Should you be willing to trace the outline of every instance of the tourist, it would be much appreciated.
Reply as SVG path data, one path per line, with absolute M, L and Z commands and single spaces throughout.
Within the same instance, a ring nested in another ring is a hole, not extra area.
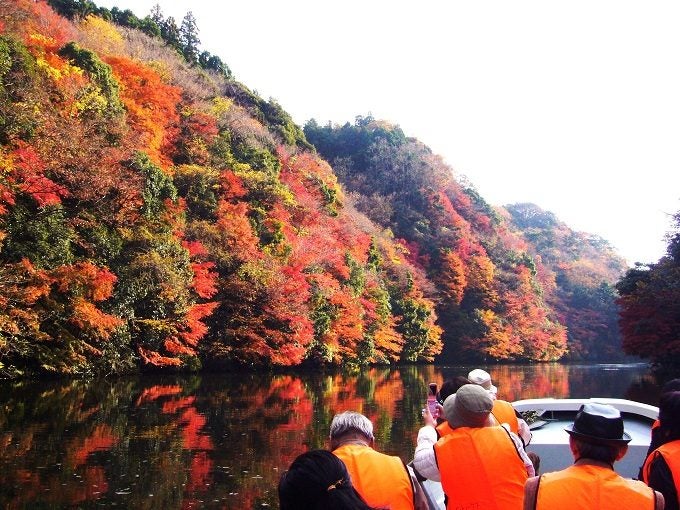
M 652 425 L 650 445 L 647 454 L 647 456 L 659 446 L 662 444 L 656 436 L 657 431 L 660 424 L 660 420 L 656 419 Z M 676 391 L 680 391 L 680 378 L 676 378 L 666 382 L 661 389 L 661 395 L 670 392 Z
M 470 384 L 472 382 L 464 376 L 457 376 L 453 378 L 445 380 L 440 389 L 437 395 L 437 401 L 443 406 L 444 402 L 449 395 L 453 394 L 461 387 L 466 384 Z
M 335 416 L 332 421 L 330 429 L 330 448 L 345 464 L 355 487 L 369 505 L 394 510 L 427 510 L 427 502 L 419 484 L 413 480 L 406 466 L 399 457 L 383 454 L 374 449 L 373 423 L 365 416 L 357 412 L 346 411 Z
M 461 387 L 466 384 L 470 384 L 470 382 L 465 376 L 456 376 L 455 378 L 446 380 L 442 385 L 438 393 L 437 398 L 439 413 L 436 419 L 437 422 L 436 429 L 438 437 L 444 436 L 452 431 L 448 424 L 448 423 L 443 414 L 443 404 L 446 398 L 457 391 Z
M 298 456 L 293 462 L 288 470 L 281 477 L 278 488 L 280 510 L 373 510 L 361 497 L 352 485 L 347 469 L 341 460 L 330 452 L 325 450 L 312 450 Z
M 443 411 L 452 432 L 438 439 L 435 429 L 436 423 L 429 412 L 425 413 L 426 425 L 419 430 L 413 466 L 420 475 L 431 480 L 440 481 L 447 500 L 447 508 L 497 508 L 505 510 L 521 509 L 525 479 L 535 474 L 533 465 L 524 450 L 520 439 L 506 428 L 496 424 L 490 414 L 493 407 L 493 399 L 482 387 L 474 384 L 466 384 L 444 401 Z
M 511 431 L 518 435 L 521 439 L 525 447 L 530 443 L 532 435 L 528 425 L 515 410 L 511 403 L 497 398 L 497 387 L 492 384 L 491 377 L 489 373 L 481 369 L 475 369 L 469 372 L 468 377 L 471 383 L 482 386 L 487 391 L 494 401 L 492 415 L 498 424 L 507 423 Z
M 624 430 L 623 420 L 619 411 L 610 405 L 591 403 L 582 405 L 573 423 L 565 429 L 569 436 L 569 444 L 574 460 L 574 464 L 560 471 L 553 472 L 530 478 L 525 485 L 525 510 L 548 510 L 566 508 L 573 510 L 660 510 L 664 509 L 663 496 L 659 493 L 652 490 L 640 481 L 623 478 L 614 471 L 613 464 L 626 454 L 630 437 Z
M 642 478 L 646 484 L 664 495 L 666 503 L 666 510 L 679 510 L 680 506 L 678 484 L 680 480 L 680 391 L 667 391 L 661 395 L 659 410 L 659 425 L 656 429 L 654 436 L 657 446 L 647 457 L 642 469 Z

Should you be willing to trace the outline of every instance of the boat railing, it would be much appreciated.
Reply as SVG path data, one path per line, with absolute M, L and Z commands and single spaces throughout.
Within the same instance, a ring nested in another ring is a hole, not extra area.
M 556 411 L 578 411 L 581 405 L 588 402 L 607 404 L 616 408 L 621 412 L 639 416 L 655 421 L 658 417 L 658 407 L 634 401 L 623 399 L 600 397 L 593 397 L 591 398 L 567 399 L 544 398 L 534 399 L 528 399 L 512 402 L 513 407 L 519 412 L 530 411 L 541 411 L 545 412 Z

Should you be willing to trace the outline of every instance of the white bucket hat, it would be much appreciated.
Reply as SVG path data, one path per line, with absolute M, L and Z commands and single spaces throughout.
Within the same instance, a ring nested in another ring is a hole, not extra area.
M 468 380 L 472 383 L 481 386 L 489 392 L 495 399 L 497 392 L 497 387 L 492 384 L 491 377 L 489 373 L 481 369 L 475 369 L 470 371 L 468 375 Z

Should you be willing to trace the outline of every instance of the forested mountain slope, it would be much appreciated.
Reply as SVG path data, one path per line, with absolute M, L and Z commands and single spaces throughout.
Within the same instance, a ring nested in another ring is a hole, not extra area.
M 566 356 L 576 359 L 613 359 L 621 356 L 613 285 L 625 270 L 625 265 L 604 240 L 571 230 L 552 215 L 530 204 L 520 204 L 503 208 L 493 208 L 470 186 L 456 180 L 453 170 L 416 139 L 407 138 L 399 128 L 371 118 L 358 117 L 355 124 L 319 126 L 313 119 L 304 127 L 307 138 L 331 164 L 359 210 L 381 226 L 392 230 L 395 236 L 406 240 L 412 262 L 424 269 L 438 290 L 438 315 L 444 330 L 443 359 L 477 358 L 551 360 Z
M 512 228 L 529 243 L 531 253 L 540 260 L 555 282 L 555 291 L 548 293 L 547 301 L 556 311 L 562 323 L 567 326 L 569 352 L 565 355 L 567 359 L 584 359 L 592 361 L 613 361 L 621 358 L 621 338 L 618 325 L 618 308 L 615 302 L 617 298 L 615 284 L 625 273 L 627 266 L 622 257 L 615 253 L 610 244 L 598 236 L 581 232 L 575 232 L 549 212 L 543 210 L 532 204 L 514 204 L 505 206 Z
M 627 271 L 625 276 L 618 282 L 617 289 L 620 295 L 618 300 L 621 318 L 620 324 L 623 338 L 623 347 L 627 353 L 649 359 L 665 372 L 664 377 L 668 379 L 677 377 L 680 362 L 680 210 L 673 215 L 672 230 L 668 232 L 666 254 L 655 263 L 644 265 L 637 265 Z
M 158 38 L 119 27 L 96 16 L 67 20 L 42 1 L 16 0 L 0 3 L 0 348 L 0 372 L 7 377 L 31 373 L 81 374 L 125 372 L 143 366 L 197 368 L 203 365 L 290 365 L 304 362 L 341 364 L 430 360 L 441 350 L 440 333 L 424 273 L 406 260 L 403 247 L 346 204 L 332 169 L 310 150 L 301 131 L 275 102 L 262 100 L 224 72 L 201 69 Z
M 205 367 L 361 364 L 430 361 L 441 353 L 446 360 L 483 359 L 556 360 L 568 352 L 569 301 L 557 291 L 564 273 L 541 260 L 545 255 L 531 245 L 503 210 L 491 208 L 471 187 L 459 184 L 445 164 L 419 141 L 406 138 L 399 128 L 367 118 L 339 129 L 308 124 L 304 133 L 274 100 L 264 100 L 237 81 L 219 58 L 198 50 L 190 18 L 180 29 L 158 10 L 142 21 L 128 11 L 98 9 L 92 2 L 69 0 L 0 2 L 0 377 L 36 374 L 117 374 L 145 368 L 196 370 Z

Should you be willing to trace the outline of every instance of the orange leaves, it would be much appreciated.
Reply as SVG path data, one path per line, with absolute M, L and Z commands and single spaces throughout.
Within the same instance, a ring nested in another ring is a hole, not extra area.
M 217 291 L 217 274 L 211 270 L 216 266 L 213 262 L 192 262 L 191 265 L 194 275 L 191 284 L 192 288 L 200 298 L 211 298 Z
M 247 193 L 247 191 L 243 185 L 242 179 L 235 175 L 230 169 L 221 173 L 221 186 L 223 195 L 225 200 L 234 200 L 243 198 Z
M 182 363 L 180 359 L 175 357 L 170 357 L 164 356 L 157 352 L 140 346 L 137 349 L 140 356 L 145 363 L 158 367 L 171 366 L 180 366 Z
M 374 345 L 375 349 L 379 355 L 377 359 L 369 361 L 398 361 L 404 342 L 404 338 L 395 330 L 396 321 L 393 317 L 389 320 L 379 324 L 373 335 Z
M 334 319 L 329 330 L 326 334 L 323 339 L 330 347 L 334 357 L 333 361 L 338 364 L 347 359 L 355 359 L 358 344 L 363 338 L 364 333 L 362 317 L 362 309 L 358 300 L 352 297 L 349 289 L 342 289 L 331 295 L 329 301 L 334 310 Z
M 109 334 L 123 323 L 122 319 L 105 313 L 100 310 L 92 303 L 81 298 L 75 298 L 73 305 L 73 314 L 71 321 L 81 329 L 92 331 L 101 338 L 106 339 L 111 335 Z
M 82 262 L 77 264 L 68 266 L 62 266 L 56 269 L 52 273 L 57 289 L 62 293 L 71 295 L 71 314 L 70 321 L 84 332 L 88 332 L 100 339 L 108 339 L 111 333 L 124 322 L 119 318 L 105 313 L 98 309 L 94 303 L 106 300 L 111 297 L 116 279 L 115 275 L 105 268 L 100 268 L 89 262 Z
M 219 304 L 213 302 L 192 305 L 186 314 L 185 318 L 183 331 L 178 334 L 186 344 L 195 347 L 198 343 L 200 339 L 204 337 L 208 330 L 202 320 L 206 317 L 212 314 Z
M 465 268 L 461 259 L 454 251 L 447 251 L 441 255 L 441 266 L 439 278 L 439 283 L 443 290 L 444 295 L 452 302 L 457 305 L 461 304 L 467 283 L 465 272 Z
M 147 66 L 124 57 L 110 56 L 104 60 L 112 67 L 115 76 L 120 85 L 120 96 L 127 110 L 129 122 L 139 138 L 137 142 L 138 149 L 146 151 L 154 161 L 164 167 L 168 167 L 171 163 L 169 157 L 163 150 L 165 145 L 172 142 L 177 133 L 177 125 L 179 121 L 179 115 L 177 110 L 181 97 L 181 90 L 177 87 L 166 84 L 161 78 L 159 74 Z
M 245 260 L 260 258 L 258 247 L 258 239 L 253 232 L 250 221 L 247 215 L 249 209 L 248 204 L 244 202 L 240 202 L 233 204 L 223 200 L 218 205 L 218 218 L 217 225 L 224 237 L 224 241 L 229 249 L 234 255 Z
M 115 275 L 107 269 L 98 267 L 89 262 L 82 262 L 69 266 L 63 266 L 54 271 L 54 276 L 61 292 L 65 292 L 69 291 L 77 295 L 96 302 L 105 300 L 112 296 L 114 285 L 117 279 Z
M 35 269 L 31 262 L 27 259 L 23 259 L 20 263 L 15 266 L 17 273 L 22 275 L 17 280 L 18 286 L 14 288 L 17 289 L 17 297 L 21 296 L 19 302 L 30 306 L 35 304 L 41 298 L 49 294 L 51 286 L 55 280 L 44 270 Z

